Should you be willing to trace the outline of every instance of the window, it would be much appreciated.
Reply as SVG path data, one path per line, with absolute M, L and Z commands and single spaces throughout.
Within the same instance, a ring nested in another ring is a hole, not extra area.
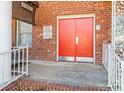
M 28 44 L 30 46 L 32 46 L 32 25 L 28 23 L 24 22 L 18 20 L 17 23 L 17 46 L 26 46 Z

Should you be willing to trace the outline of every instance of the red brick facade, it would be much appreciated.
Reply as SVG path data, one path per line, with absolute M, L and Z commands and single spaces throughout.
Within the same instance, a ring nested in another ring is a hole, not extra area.
M 110 42 L 111 40 L 111 2 L 109 1 L 95 1 L 97 2 L 89 1 L 77 1 L 73 2 L 65 1 L 60 2 L 54 1 L 56 2 L 40 2 L 40 5 L 36 12 L 36 24 L 33 28 L 33 40 L 32 47 L 29 52 L 30 52 L 30 59 L 46 61 L 55 61 L 56 59 L 56 37 L 57 25 L 57 21 L 56 17 L 58 16 L 69 15 L 88 14 L 95 14 L 96 20 L 95 18 L 95 23 L 101 25 L 101 29 L 95 32 L 96 34 L 96 55 L 96 64 L 101 64 L 102 62 L 102 44 L 105 42 Z M 43 37 L 43 26 L 45 26 L 46 25 L 52 25 L 53 29 L 53 36 L 52 40 L 44 40 Z M 15 35 L 16 27 L 13 27 L 13 46 L 15 46 L 15 39 L 16 39 Z M 14 20 L 13 24 L 15 24 L 16 24 Z M 48 52 L 48 50 L 51 50 L 51 52 Z M 16 25 L 12 25 L 14 26 Z

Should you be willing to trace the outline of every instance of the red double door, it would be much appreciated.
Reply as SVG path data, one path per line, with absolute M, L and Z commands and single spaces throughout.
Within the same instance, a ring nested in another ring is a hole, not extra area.
M 88 18 L 75 18 L 63 19 L 59 19 L 59 45 L 58 43 L 59 49 L 58 48 L 59 57 L 59 61 L 72 61 L 89 62 L 93 62 L 93 49 L 94 43 L 93 38 L 94 34 L 93 30 L 94 32 L 94 18 L 92 17 Z

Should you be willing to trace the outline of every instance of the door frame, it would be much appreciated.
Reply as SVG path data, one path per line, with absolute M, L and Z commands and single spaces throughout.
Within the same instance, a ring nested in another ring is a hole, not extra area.
M 95 25 L 95 14 L 82 14 L 78 15 L 69 15 L 57 16 L 57 26 L 56 39 L 56 60 L 58 63 L 59 55 L 59 48 L 58 50 L 59 46 L 59 27 L 58 23 L 59 25 L 59 20 L 62 19 L 76 18 L 84 18 L 93 17 L 94 19 L 94 30 L 93 28 L 94 33 L 93 40 L 94 40 L 93 45 L 94 43 L 93 48 L 93 62 L 95 65 L 95 58 L 96 60 L 95 56 L 96 52 L 95 50 L 96 50 L 95 46 L 96 48 L 96 43 L 94 42 L 96 42 L 95 38 L 96 40 L 96 36 Z M 90 61 L 90 63 L 91 63 L 91 62 Z

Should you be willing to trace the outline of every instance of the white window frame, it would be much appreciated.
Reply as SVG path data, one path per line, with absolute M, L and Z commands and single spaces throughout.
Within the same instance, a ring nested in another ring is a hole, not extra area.
M 16 38 L 16 47 L 24 47 L 26 46 L 19 45 L 18 41 L 19 43 L 18 39 L 19 41 L 19 21 L 21 20 L 17 20 L 17 23 L 16 28 L 17 26 L 16 31 L 17 29 Z M 32 43 L 31 45 L 28 45 L 28 47 L 32 47 Z M 33 24 L 32 26 L 32 32 L 33 30 Z M 27 33 L 29 33 L 28 31 Z M 23 22 L 23 21 L 22 20 L 22 22 Z M 26 23 L 26 22 L 25 21 L 25 23 Z M 33 40 L 32 39 L 32 41 L 33 41 Z

